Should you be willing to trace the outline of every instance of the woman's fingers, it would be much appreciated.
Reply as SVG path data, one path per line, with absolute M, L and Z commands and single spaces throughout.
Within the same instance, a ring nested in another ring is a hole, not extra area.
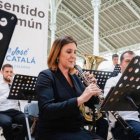
M 86 78 L 89 82 L 90 83 L 96 83 L 97 81 L 94 75 L 89 73 L 90 72 L 84 72 L 84 74 Z
M 102 91 L 97 85 L 92 83 L 92 84 L 89 85 L 89 87 L 91 91 L 92 94 L 98 96 L 101 92 Z

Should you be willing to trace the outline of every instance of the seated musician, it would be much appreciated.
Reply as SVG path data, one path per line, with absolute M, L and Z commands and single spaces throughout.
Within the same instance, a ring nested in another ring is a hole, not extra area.
M 88 131 L 83 128 L 84 122 L 83 114 L 80 113 L 79 107 L 83 104 L 88 102 L 89 106 L 94 104 L 92 101 L 92 97 L 99 95 L 101 91 L 96 84 L 91 83 L 86 89 L 83 84 L 76 74 L 71 73 L 74 68 L 76 61 L 77 43 L 73 38 L 68 36 L 64 36 L 64 37 L 56 39 L 53 44 L 48 58 L 48 65 L 49 69 L 43 71 L 39 74 L 36 85 L 36 91 L 38 96 L 39 112 L 39 118 L 37 134 L 36 140 L 84 140 L 103 139 L 95 134 Z M 92 81 L 95 80 L 94 77 L 89 75 L 89 79 Z
M 13 71 L 13 66 L 9 64 L 4 64 L 6 65 L 3 65 L 1 73 L 2 73 L 2 78 L 0 78 L 0 127 L 4 128 L 3 129 L 3 134 L 6 140 L 25 140 L 26 130 L 26 125 L 24 113 L 23 113 L 20 111 L 19 110 L 18 101 L 7 99 L 7 98 L 9 94 L 10 88 L 11 83 L 12 85 L 12 79 L 14 74 Z M 15 136 L 13 133 L 12 124 L 14 123 L 23 125 L 22 126 L 21 131 Z
M 119 57 L 119 55 L 117 54 L 113 54 L 112 57 L 112 70 L 111 71 L 113 72 L 115 68 L 116 65 L 118 65 Z
M 112 129 L 112 131 L 114 135 L 115 139 L 124 140 L 124 139 L 127 140 L 138 140 L 140 137 L 140 119 L 138 118 L 138 114 L 139 115 L 137 111 L 118 111 L 120 116 L 131 126 L 133 130 L 128 134 L 126 136 L 124 132 L 121 128 L 121 125 L 118 121 L 115 125 L 115 128 Z M 113 77 L 107 80 L 104 90 L 104 95 L 106 96 L 108 93 L 111 87 L 115 87 L 115 86 L 119 80 L 122 74 L 126 68 L 129 63 L 135 55 L 133 51 L 126 51 L 121 55 L 120 60 L 121 73 L 119 73 L 119 75 L 115 77 Z

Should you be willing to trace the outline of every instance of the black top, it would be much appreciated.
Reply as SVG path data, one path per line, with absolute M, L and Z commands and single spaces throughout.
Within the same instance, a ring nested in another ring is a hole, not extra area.
M 83 117 L 81 114 L 77 105 L 77 97 L 81 95 L 85 88 L 81 81 L 80 80 L 76 75 L 70 75 L 70 77 L 73 83 L 74 87 L 71 87 L 62 73 L 59 69 L 57 71 L 53 72 L 48 69 L 48 70 L 41 71 L 38 77 L 36 85 L 36 89 L 38 97 L 39 109 L 39 128 L 46 132 L 47 131 L 72 131 L 80 129 L 84 122 L 83 121 Z M 86 104 L 89 106 L 92 106 L 94 102 L 90 101 Z

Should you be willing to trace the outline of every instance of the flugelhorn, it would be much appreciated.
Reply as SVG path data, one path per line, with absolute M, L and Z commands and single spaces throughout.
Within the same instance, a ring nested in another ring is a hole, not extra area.
M 79 65 L 76 65 L 74 66 L 76 70 L 78 70 L 79 73 L 78 73 L 80 77 L 86 86 L 87 86 L 91 83 L 84 74 L 83 70 L 82 69 Z M 103 91 L 102 90 L 98 97 L 99 99 L 99 104 L 103 104 L 102 103 L 104 99 Z M 98 88 L 100 88 L 96 83 L 95 83 Z
M 85 85 L 86 86 L 87 86 L 91 83 L 87 78 L 84 73 L 81 67 L 77 65 L 74 66 L 75 68 L 78 72 L 79 76 Z M 89 115 L 86 114 L 86 110 L 84 104 L 80 106 L 80 110 L 81 110 L 83 115 L 87 121 L 92 121 L 93 119 L 93 113 L 92 115 L 91 111 L 89 111 Z M 102 93 L 98 96 L 99 100 L 99 104 L 103 104 L 102 103 L 104 99 L 103 96 L 103 93 Z M 96 116 L 95 120 L 98 120 L 102 115 L 100 111 L 98 110 L 97 109 L 97 114 L 94 116 Z M 99 87 L 96 83 L 95 84 Z

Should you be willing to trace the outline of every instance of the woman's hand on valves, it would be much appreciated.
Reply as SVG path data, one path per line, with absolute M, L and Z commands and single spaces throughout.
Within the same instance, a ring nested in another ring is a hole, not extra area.
M 88 86 L 87 86 L 82 94 L 82 95 L 77 98 L 78 103 L 78 107 L 79 106 L 84 103 L 88 101 L 92 96 L 99 96 L 99 93 L 100 95 L 102 90 L 97 86 L 97 84 L 92 83 Z
M 90 83 L 97 83 L 97 80 L 95 79 L 95 75 L 91 74 L 93 73 L 88 72 L 84 72 L 84 74 L 89 84 Z

